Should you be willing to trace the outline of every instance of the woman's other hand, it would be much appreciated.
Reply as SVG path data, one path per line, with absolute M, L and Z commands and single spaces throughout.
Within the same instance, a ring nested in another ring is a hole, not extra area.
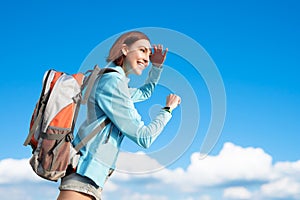
M 178 96 L 174 94 L 171 94 L 167 96 L 166 103 L 166 107 L 170 107 L 170 109 L 171 111 L 175 109 L 181 102 L 181 98 Z

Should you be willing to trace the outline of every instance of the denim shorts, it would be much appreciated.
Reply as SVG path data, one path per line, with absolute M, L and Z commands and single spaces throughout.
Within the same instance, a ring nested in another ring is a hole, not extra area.
M 71 173 L 73 174 L 68 175 L 63 178 L 62 177 L 61 183 L 59 187 L 60 190 L 70 190 L 86 194 L 93 196 L 95 199 L 96 200 L 101 200 L 101 196 L 102 188 L 98 186 L 90 179 L 88 177 L 82 176 L 76 173 Z

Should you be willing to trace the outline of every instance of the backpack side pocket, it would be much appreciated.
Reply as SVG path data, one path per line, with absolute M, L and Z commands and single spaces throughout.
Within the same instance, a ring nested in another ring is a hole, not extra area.
M 46 133 L 42 133 L 36 150 L 34 153 L 34 155 L 30 161 L 31 166 L 38 175 L 44 178 L 55 181 L 64 176 L 68 167 L 70 163 L 70 149 L 72 144 L 66 139 L 68 134 L 70 134 L 70 129 L 64 129 L 52 127 L 48 127 L 47 131 Z

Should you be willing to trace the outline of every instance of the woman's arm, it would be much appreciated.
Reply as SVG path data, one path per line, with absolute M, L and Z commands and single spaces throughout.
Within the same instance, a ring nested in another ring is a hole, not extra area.
M 96 94 L 96 102 L 107 116 L 121 132 L 132 140 L 140 146 L 147 148 L 154 142 L 170 119 L 172 115 L 168 112 L 162 109 L 153 120 L 147 125 L 145 125 L 136 109 L 135 109 L 133 100 L 131 98 L 130 92 L 128 88 L 126 80 L 122 77 L 114 73 L 112 73 L 102 77 L 97 87 Z
M 143 101 L 149 98 L 152 94 L 160 78 L 161 72 L 162 72 L 162 68 L 157 68 L 159 67 L 152 66 L 148 74 L 148 78 L 146 79 L 145 83 L 142 87 L 138 88 L 129 88 L 130 95 L 132 100 L 135 102 Z
M 141 87 L 137 89 L 133 88 L 134 89 L 129 89 L 131 95 L 131 99 L 135 102 L 142 101 L 148 99 L 151 95 L 155 87 L 159 80 L 162 69 L 163 64 L 166 58 L 167 52 L 168 52 L 168 48 L 167 47 L 164 51 L 163 49 L 163 45 L 159 44 L 157 45 L 152 45 L 153 49 L 153 51 L 150 56 L 150 60 L 153 66 L 152 67 L 148 75 L 148 77 L 144 85 L 144 86 Z

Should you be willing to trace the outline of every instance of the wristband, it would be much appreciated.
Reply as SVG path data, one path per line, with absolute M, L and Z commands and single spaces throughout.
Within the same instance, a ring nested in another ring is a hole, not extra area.
M 170 107 L 164 107 L 163 110 L 168 111 L 166 112 L 172 113 L 172 111 Z

